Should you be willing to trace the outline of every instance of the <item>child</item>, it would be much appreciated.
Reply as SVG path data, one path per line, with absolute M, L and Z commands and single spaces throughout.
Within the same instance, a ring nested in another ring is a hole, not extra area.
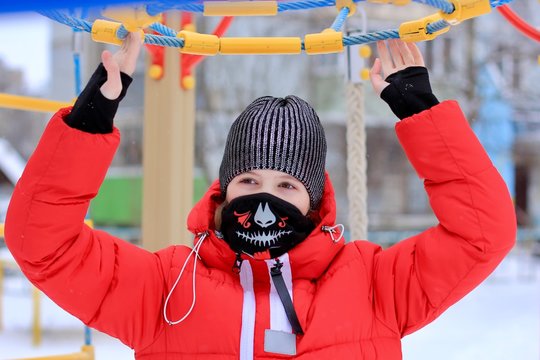
M 455 101 L 439 102 L 432 94 L 422 57 L 415 45 L 395 40 L 378 44 L 379 57 L 371 71 L 372 86 L 401 120 L 396 126 L 397 135 L 407 155 L 423 182 L 440 224 L 384 250 L 366 241 L 343 242 L 341 226 L 335 224 L 336 207 L 332 185 L 325 168 L 326 143 L 322 126 L 312 106 L 295 96 L 258 98 L 244 110 L 231 126 L 218 178 L 188 217 L 188 226 L 195 236 L 194 247 L 171 246 L 154 254 L 82 224 L 90 201 L 96 194 L 117 148 L 120 136 L 112 121 L 117 105 L 125 93 L 141 46 L 137 36 L 130 35 L 116 55 L 104 52 L 101 64 L 73 109 L 62 109 L 52 118 L 15 189 L 6 220 L 6 242 L 27 277 L 58 304 L 90 326 L 116 337 L 135 350 L 137 359 L 379 359 L 386 360 L 401 359 L 401 338 L 428 324 L 485 279 L 512 248 L 517 230 L 512 202 L 505 185 L 473 133 Z

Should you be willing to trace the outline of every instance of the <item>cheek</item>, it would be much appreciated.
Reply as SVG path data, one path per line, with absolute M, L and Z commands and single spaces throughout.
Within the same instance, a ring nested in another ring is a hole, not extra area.
M 230 186 L 227 188 L 225 201 L 228 203 L 230 202 L 237 197 L 240 196 L 240 192 L 238 188 L 234 186 Z
M 298 194 L 298 196 L 291 197 L 283 199 L 291 203 L 298 208 L 303 215 L 307 215 L 309 211 L 310 207 L 310 203 L 309 196 L 306 194 Z

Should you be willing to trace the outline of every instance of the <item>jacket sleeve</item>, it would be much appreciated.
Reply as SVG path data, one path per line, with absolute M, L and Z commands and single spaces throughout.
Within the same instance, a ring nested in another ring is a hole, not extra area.
M 376 314 L 383 322 L 403 336 L 413 332 L 430 322 L 478 285 L 492 272 L 514 245 L 516 234 L 516 220 L 512 202 L 505 184 L 474 134 L 456 102 L 446 101 L 396 124 L 397 135 L 410 161 L 424 184 L 432 208 L 439 221 L 438 225 L 380 252 L 375 256 L 373 293 Z
M 62 119 L 69 113 L 69 109 L 63 109 L 51 119 L 21 178 L 15 187 L 6 218 L 5 233 L 6 244 L 28 279 L 60 306 L 89 325 L 118 338 L 132 348 L 140 347 L 154 338 L 160 327 L 164 278 L 159 255 L 151 253 L 101 231 L 95 231 L 83 224 L 90 201 L 96 194 L 104 178 L 118 145 L 120 136 L 116 128 L 111 134 L 91 134 L 69 127 Z

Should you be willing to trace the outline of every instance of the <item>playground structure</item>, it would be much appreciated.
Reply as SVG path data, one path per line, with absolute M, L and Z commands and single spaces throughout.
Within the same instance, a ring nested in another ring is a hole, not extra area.
M 160 186 L 157 180 L 149 180 L 145 186 L 146 212 L 155 216 L 143 218 L 143 228 L 150 229 L 158 216 L 162 225 L 171 214 L 164 215 L 154 209 L 167 207 L 162 205 L 165 200 L 149 201 L 150 197 L 161 199 L 165 196 L 172 198 L 167 202 L 178 202 L 183 208 L 173 217 L 185 216 L 191 205 L 185 203 L 191 184 L 178 178 L 190 178 L 185 169 L 192 168 L 192 152 L 183 150 L 188 160 L 180 162 L 172 158 L 163 162 L 154 160 L 159 156 L 163 157 L 163 147 L 173 154 L 182 147 L 193 149 L 193 137 L 194 99 L 193 89 L 195 84 L 192 72 L 203 56 L 237 54 L 298 54 L 303 51 L 311 55 L 343 51 L 347 46 L 368 44 L 380 40 L 399 38 L 409 41 L 431 40 L 463 21 L 487 13 L 493 8 L 505 8 L 510 1 L 434 1 L 426 0 L 417 2 L 438 8 L 439 12 L 429 17 L 403 24 L 397 29 L 353 36 L 344 36 L 342 30 L 347 17 L 354 14 L 357 2 L 322 1 L 285 2 L 273 1 L 255 2 L 216 2 L 200 3 L 183 1 L 173 5 L 170 1 L 122 12 L 106 11 L 102 14 L 109 20 L 96 20 L 92 23 L 55 10 L 41 8 L 39 12 L 78 31 L 91 32 L 93 40 L 118 45 L 128 32 L 146 29 L 144 40 L 151 55 L 146 84 L 150 93 L 160 93 L 160 89 L 168 94 L 166 98 L 158 99 L 149 95 L 145 104 L 145 113 L 163 118 L 162 129 L 157 129 L 145 120 L 145 129 L 153 140 L 152 144 L 145 144 L 145 157 L 158 164 L 144 174 L 145 179 L 167 176 L 175 187 L 184 189 L 180 195 L 166 186 Z M 233 16 L 262 16 L 275 15 L 283 11 L 303 10 L 324 6 L 337 6 L 338 14 L 332 25 L 320 33 L 292 38 L 221 38 Z M 158 22 L 161 13 L 172 9 L 212 16 L 225 16 L 226 20 L 219 25 L 213 35 L 201 34 L 194 31 L 192 19 L 188 16 L 180 20 L 168 17 L 168 26 Z M 350 141 L 362 147 L 363 125 L 361 86 L 350 85 L 350 99 L 357 99 L 349 104 L 350 124 L 357 129 L 349 131 Z M 25 110 L 52 111 L 72 104 L 45 100 L 16 98 L 5 94 L 0 96 L 0 106 Z M 162 239 L 164 243 L 144 244 L 150 249 L 156 249 L 171 243 L 190 243 L 184 235 L 179 235 L 172 219 L 164 230 L 154 229 L 150 232 L 143 230 L 143 239 Z M 358 219 L 350 222 L 354 238 L 363 238 L 366 232 L 365 197 L 357 200 L 356 211 L 351 211 L 351 217 Z M 350 159 L 352 165 L 356 170 L 366 165 L 357 165 L 365 156 L 365 151 L 356 149 L 349 152 L 356 155 L 358 160 Z M 351 192 L 366 197 L 367 190 L 357 189 Z M 409 1 L 392 1 L 393 5 L 406 5 Z M 357 179 L 350 182 L 365 187 L 365 182 Z M 182 120 L 170 115 L 182 113 Z M 57 357 L 71 359 L 85 357 Z M 179 59 L 176 49 L 183 55 Z M 156 47 L 167 47 L 158 51 Z M 182 176 L 177 174 L 182 168 Z M 155 189 L 161 189 L 159 195 Z

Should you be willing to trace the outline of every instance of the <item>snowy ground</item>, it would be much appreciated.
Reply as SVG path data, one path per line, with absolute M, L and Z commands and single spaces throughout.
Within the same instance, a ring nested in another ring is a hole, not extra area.
M 449 310 L 436 321 L 418 332 L 405 338 L 403 342 L 404 360 L 436 359 L 441 360 L 540 360 L 540 260 L 534 259 L 523 253 L 515 251 L 506 259 L 491 277 L 478 288 Z M 4 329 L 0 333 L 0 359 L 6 359 L 76 352 L 83 343 L 84 331 L 80 322 L 65 313 L 43 296 L 42 310 L 43 342 L 38 348 L 31 345 L 31 307 L 30 292 L 24 279 L 19 276 L 12 276 L 7 277 L 3 302 Z M 96 350 L 96 358 L 101 360 L 116 359 L 133 359 L 133 352 L 118 341 L 93 330 L 93 340 Z

